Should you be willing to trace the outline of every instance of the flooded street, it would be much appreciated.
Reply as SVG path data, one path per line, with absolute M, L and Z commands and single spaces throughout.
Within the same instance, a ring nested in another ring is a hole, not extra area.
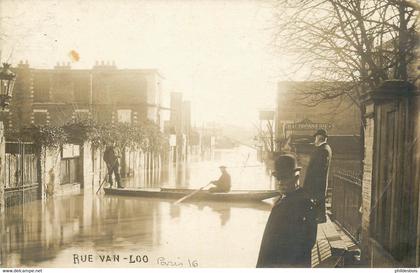
M 265 165 L 257 160 L 257 152 L 253 149 L 245 146 L 241 146 L 234 149 L 217 149 L 202 155 L 191 155 L 187 162 L 183 162 L 163 167 L 160 172 L 145 173 L 141 173 L 133 179 L 125 181 L 125 186 L 130 187 L 153 187 L 186 188 L 199 188 L 207 184 L 209 181 L 219 179 L 220 173 L 219 166 L 223 165 L 227 166 L 227 170 L 231 176 L 232 180 L 232 190 L 265 189 L 274 189 L 274 180 L 266 169 Z
M 173 204 L 174 200 L 163 200 L 148 198 L 96 195 L 93 190 L 77 195 L 60 197 L 13 207 L 6 210 L 5 232 L 2 242 L 2 262 L 9 267 L 114 267 L 254 267 L 256 262 L 262 235 L 271 206 L 269 202 L 249 204 L 210 202 L 187 202 L 177 205 Z M 232 189 L 270 189 L 274 187 L 274 183 L 267 173 L 264 166 L 256 160 L 256 151 L 245 147 L 241 147 L 234 150 L 215 151 L 207 160 L 199 160 L 191 158 L 191 162 L 169 167 L 154 178 L 153 182 L 145 180 L 146 174 L 125 182 L 126 186 L 138 187 L 155 186 L 191 188 L 199 188 L 220 175 L 217 167 L 222 164 L 227 166 L 232 178 Z

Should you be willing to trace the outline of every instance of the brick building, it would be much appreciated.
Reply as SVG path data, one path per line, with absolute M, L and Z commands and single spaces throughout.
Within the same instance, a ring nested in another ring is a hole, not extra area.
M 334 135 L 360 135 L 360 111 L 358 107 L 348 99 L 334 99 L 323 102 L 315 106 L 308 106 L 301 100 L 301 96 L 293 91 L 297 89 L 310 91 L 317 82 L 278 82 L 276 110 L 276 133 L 277 137 L 281 137 L 287 134 L 311 135 L 312 131 L 316 131 L 315 127 L 305 130 L 286 130 L 286 124 L 296 123 L 304 121 L 320 124 L 326 124 L 330 125 L 328 129 L 329 134 Z
M 4 114 L 5 126 L 11 129 L 30 126 L 32 124 L 40 125 L 44 124 L 61 125 L 77 118 L 86 118 L 90 117 L 100 122 L 126 122 L 134 124 L 141 120 L 149 119 L 157 124 L 163 129 L 164 120 L 169 118 L 169 108 L 165 105 L 167 101 L 162 84 L 164 78 L 156 69 L 117 69 L 116 65 L 102 62 L 97 64 L 91 69 L 84 69 L 72 70 L 69 64 L 59 64 L 53 69 L 40 69 L 30 68 L 29 63 L 20 63 L 14 70 L 18 76 L 16 81 L 14 97 L 11 103 L 9 111 Z
M 7 111 L 2 111 L 0 115 L 7 130 L 19 129 L 36 125 L 51 125 L 60 126 L 77 119 L 92 118 L 102 123 L 123 122 L 134 124 L 147 119 L 159 125 L 163 132 L 164 121 L 169 119 L 169 108 L 165 105 L 169 100 L 162 86 L 163 78 L 157 70 L 151 69 L 117 69 L 115 64 L 105 63 L 98 63 L 91 69 L 72 70 L 69 64 L 60 64 L 52 69 L 39 69 L 31 68 L 28 63 L 21 63 L 13 69 L 17 76 L 13 98 Z M 9 141 L 6 146 L 7 169 L 11 170 L 6 173 L 5 194 L 4 198 L 7 205 L 23 203 L 20 193 L 25 186 L 25 200 L 30 200 L 48 195 L 58 195 L 76 193 L 82 188 L 87 189 L 97 188 L 103 179 L 105 172 L 105 165 L 102 161 L 102 149 L 94 149 L 87 143 L 69 143 L 60 148 L 58 153 L 48 151 L 40 157 L 31 152 L 31 143 L 14 143 Z M 122 152 L 121 167 L 121 175 L 126 177 L 132 175 L 140 169 L 140 165 L 147 169 L 152 165 L 158 167 L 157 160 L 148 153 L 127 150 Z M 19 177 L 14 174 L 28 172 Z

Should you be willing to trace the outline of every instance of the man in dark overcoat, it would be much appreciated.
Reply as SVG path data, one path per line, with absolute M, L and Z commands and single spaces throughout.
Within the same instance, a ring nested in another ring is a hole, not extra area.
M 214 186 L 209 189 L 209 192 L 216 193 L 218 193 L 229 192 L 231 188 L 231 178 L 229 174 L 226 169 L 228 167 L 224 166 L 220 166 L 219 168 L 221 172 L 221 175 L 218 180 L 212 181 L 211 182 Z
M 107 146 L 104 152 L 103 159 L 105 162 L 107 166 L 108 172 L 108 181 L 110 185 L 111 188 L 113 184 L 113 173 L 115 176 L 118 188 L 123 188 L 121 184 L 121 180 L 119 170 L 119 163 L 117 154 L 115 152 L 113 145 L 107 145 Z
M 315 204 L 317 213 L 317 223 L 326 223 L 326 208 L 325 204 L 326 198 L 326 193 L 328 182 L 328 176 L 330 163 L 332 156 L 332 152 L 331 148 L 327 143 L 327 133 L 324 129 L 320 129 L 314 134 L 315 142 L 314 140 L 315 149 L 311 155 L 307 169 L 303 185 L 303 188 Z
M 293 155 L 287 154 L 279 157 L 276 161 L 276 165 L 274 175 L 279 183 L 279 189 L 282 194 L 281 198 L 275 202 L 267 222 L 262 240 L 257 263 L 257 267 L 311 267 L 311 251 L 316 241 L 317 227 L 314 208 L 312 203 L 303 190 L 298 185 L 300 167 L 297 166 L 296 158 Z

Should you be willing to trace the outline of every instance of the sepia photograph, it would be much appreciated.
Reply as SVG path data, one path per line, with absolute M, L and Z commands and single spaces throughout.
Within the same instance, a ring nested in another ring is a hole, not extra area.
M 147 269 L 190 269 L 215 268 L 224 270 L 274 268 L 374 270 L 381 268 L 393 272 L 415 273 L 420 266 L 420 81 L 420 0 L 0 0 L 0 266 L 2 273 L 36 273 L 65 270 L 89 271 Z

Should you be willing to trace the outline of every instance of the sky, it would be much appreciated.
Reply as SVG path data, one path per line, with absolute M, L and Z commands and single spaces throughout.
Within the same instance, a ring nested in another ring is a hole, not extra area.
M 288 67 L 288 60 L 275 54 L 270 44 L 273 37 L 273 11 L 271 1 L 237 0 L 224 1 L 151 0 L 147 1 L 129 0 L 81 0 L 2 0 L 0 6 L 2 16 L 0 21 L 3 36 L 1 42 L 2 60 L 16 64 L 21 60 L 27 60 L 32 68 L 52 68 L 58 62 L 71 62 L 72 69 L 91 68 L 97 60 L 114 61 L 118 68 L 158 68 L 165 78 L 164 87 L 167 92 L 183 92 L 185 100 L 190 100 L 192 104 L 192 123 L 198 126 L 210 121 L 246 127 L 252 127 L 258 120 L 258 110 L 273 108 L 276 95 L 276 83 L 279 79 L 280 72 Z M 81 55 L 79 61 L 73 62 L 69 54 L 73 49 Z

